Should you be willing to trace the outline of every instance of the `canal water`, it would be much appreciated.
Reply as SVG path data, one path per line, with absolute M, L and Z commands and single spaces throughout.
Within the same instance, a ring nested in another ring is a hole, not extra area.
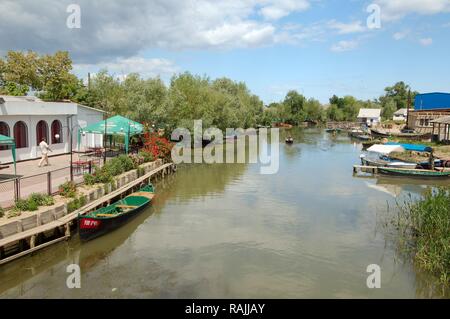
M 160 298 L 411 298 L 448 297 L 448 293 L 434 288 L 434 279 L 416 269 L 413 264 L 398 251 L 395 241 L 383 225 L 396 210 L 396 203 L 410 197 L 417 197 L 430 186 L 416 181 L 400 179 L 356 177 L 352 176 L 352 165 L 358 164 L 362 145 L 343 134 L 334 136 L 319 129 L 294 129 L 288 132 L 283 130 L 280 145 L 280 171 L 273 175 L 260 175 L 260 164 L 191 164 L 180 167 L 177 173 L 156 184 L 158 193 L 154 205 L 123 227 L 112 233 L 82 245 L 76 236 L 69 241 L 0 267 L 0 298 L 58 298 Z M 81 266 L 81 289 L 69 289 L 65 283 L 68 277 L 67 266 L 75 263 Z M 373 263 L 381 267 L 381 289 L 367 288 L 367 267 Z M 295 145 L 286 145 L 282 142 L 287 133 L 295 138 Z

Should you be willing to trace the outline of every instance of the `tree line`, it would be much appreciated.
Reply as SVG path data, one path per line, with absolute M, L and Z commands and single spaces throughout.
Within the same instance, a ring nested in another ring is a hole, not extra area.
M 225 78 L 211 79 L 205 76 L 194 75 L 188 72 L 174 75 L 167 86 L 159 77 L 146 79 L 135 73 L 129 74 L 124 78 L 119 78 L 105 70 L 95 74 L 87 84 L 72 73 L 72 61 L 67 51 L 59 51 L 54 54 L 40 55 L 34 52 L 9 51 L 5 57 L 0 59 L 0 94 L 21 96 L 33 93 L 44 100 L 53 101 L 69 100 L 107 111 L 110 115 L 120 114 L 137 121 L 163 126 L 167 128 L 184 127 L 192 129 L 194 119 L 203 119 L 203 127 L 234 128 L 240 127 L 245 128 L 282 122 L 296 125 L 305 121 L 324 122 L 328 120 L 335 121 L 355 121 L 360 108 L 381 108 L 384 119 L 391 119 L 396 110 L 407 107 L 410 88 L 405 82 L 399 82 L 392 86 L 385 88 L 385 94 L 376 99 L 363 101 L 351 96 L 340 97 L 333 95 L 329 100 L 329 104 L 324 105 L 314 98 L 307 98 L 294 90 L 288 92 L 283 100 L 265 106 L 259 97 L 251 93 L 245 83 Z M 412 102 L 417 92 L 413 91 L 410 95 Z

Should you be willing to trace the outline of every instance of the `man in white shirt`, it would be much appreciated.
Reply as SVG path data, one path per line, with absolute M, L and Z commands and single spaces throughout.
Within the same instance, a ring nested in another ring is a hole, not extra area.
M 41 167 L 44 161 L 47 163 L 43 166 L 47 166 L 49 165 L 48 156 L 48 151 L 53 151 L 48 147 L 50 146 L 46 143 L 45 138 L 42 138 L 42 140 L 39 145 L 41 152 L 41 159 L 38 166 Z

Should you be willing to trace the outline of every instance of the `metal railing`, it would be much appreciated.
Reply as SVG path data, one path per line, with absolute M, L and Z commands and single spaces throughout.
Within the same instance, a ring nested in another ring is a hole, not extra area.
M 43 194 L 54 195 L 58 193 L 60 185 L 70 180 L 71 176 L 70 174 L 71 166 L 65 167 L 34 175 L 19 177 L 2 181 L 0 181 L 0 207 L 5 208 L 12 207 L 16 201 L 22 198 L 26 198 L 34 193 L 39 193 Z M 90 160 L 83 162 L 74 162 L 72 166 L 73 182 L 78 185 L 84 183 L 83 175 L 86 173 L 92 173 L 94 165 L 101 166 L 101 161 Z

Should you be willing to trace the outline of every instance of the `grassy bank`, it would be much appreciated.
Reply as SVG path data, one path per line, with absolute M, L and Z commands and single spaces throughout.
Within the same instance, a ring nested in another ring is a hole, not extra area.
M 428 191 L 418 202 L 405 203 L 401 208 L 395 221 L 399 234 L 399 240 L 401 247 L 406 251 L 411 254 L 417 266 L 437 276 L 442 284 L 450 286 L 450 188 L 439 188 L 432 191 Z

